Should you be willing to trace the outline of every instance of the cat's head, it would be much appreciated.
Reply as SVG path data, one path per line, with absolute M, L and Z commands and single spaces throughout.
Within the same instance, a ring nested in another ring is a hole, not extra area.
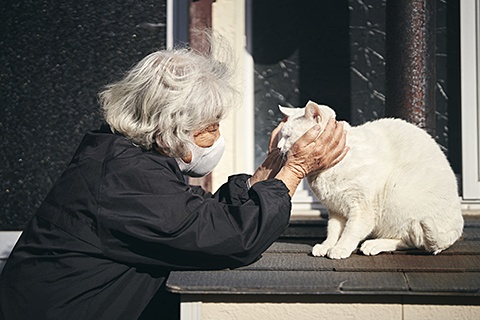
M 329 119 L 336 116 L 334 110 L 324 105 L 319 105 L 309 100 L 305 107 L 299 108 L 291 108 L 279 106 L 280 111 L 286 116 L 288 116 L 288 119 L 282 128 L 279 134 L 278 147 L 282 153 L 286 153 L 297 140 L 307 131 L 317 123 L 321 125 L 323 131 Z

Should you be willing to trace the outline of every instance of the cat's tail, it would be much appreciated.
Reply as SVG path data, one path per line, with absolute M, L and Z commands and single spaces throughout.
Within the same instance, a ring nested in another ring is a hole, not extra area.
M 446 249 L 452 245 L 461 236 L 463 228 L 452 228 L 445 232 L 440 232 L 434 220 L 430 217 L 420 221 L 419 225 L 422 231 L 423 237 L 423 248 L 428 251 L 433 253 L 435 255 Z
M 410 247 L 413 247 L 431 252 L 436 255 L 437 254 L 451 246 L 460 236 L 462 232 L 462 228 L 452 228 L 445 232 L 440 232 L 435 222 L 432 218 L 429 217 L 422 220 L 412 220 L 409 225 L 408 232 L 402 240 Z
M 431 252 L 435 255 L 439 253 L 446 248 L 452 244 L 446 245 L 441 245 L 437 242 L 440 237 L 437 226 L 432 222 L 430 218 L 420 221 L 420 226 L 422 230 L 423 234 L 423 245 L 425 250 Z

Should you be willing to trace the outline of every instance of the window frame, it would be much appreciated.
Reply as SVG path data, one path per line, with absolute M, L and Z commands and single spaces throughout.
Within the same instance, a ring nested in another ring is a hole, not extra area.
M 462 0 L 460 5 L 461 55 L 461 93 L 462 101 L 461 105 L 462 149 L 462 196 L 464 204 L 476 204 L 480 205 L 480 102 L 479 98 L 480 92 L 479 70 L 480 62 L 480 5 L 474 0 Z

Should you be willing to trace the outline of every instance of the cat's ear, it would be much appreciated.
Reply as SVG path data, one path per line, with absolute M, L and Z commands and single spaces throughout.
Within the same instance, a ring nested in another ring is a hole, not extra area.
M 280 105 L 278 105 L 278 107 L 281 113 L 285 116 L 291 117 L 292 116 L 295 114 L 298 108 L 294 108 L 284 107 Z
M 322 117 L 319 105 L 312 101 L 309 101 L 306 106 L 305 109 L 305 117 L 310 119 L 314 119 L 318 122 L 316 123 L 320 123 L 322 119 Z

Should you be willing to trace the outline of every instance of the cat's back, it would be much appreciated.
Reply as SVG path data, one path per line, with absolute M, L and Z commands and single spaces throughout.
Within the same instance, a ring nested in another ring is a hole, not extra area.
M 358 180 L 364 185 L 369 185 L 373 188 L 381 188 L 385 185 L 385 181 L 389 181 L 394 184 L 401 180 L 408 181 L 409 186 L 416 184 L 420 186 L 431 185 L 432 189 L 436 185 L 448 185 L 448 189 L 456 190 L 456 178 L 445 155 L 432 137 L 422 129 L 401 119 L 385 118 L 366 123 L 362 125 L 351 128 L 347 136 L 350 149 L 350 154 L 344 170 L 349 170 L 351 178 Z M 376 181 L 378 185 L 373 186 L 374 182 L 364 183 L 368 181 Z
M 456 178 L 448 160 L 438 144 L 426 131 L 401 119 L 386 118 L 366 123 L 351 130 L 351 137 L 354 143 L 370 145 L 372 154 L 370 174 L 375 175 L 378 179 L 381 175 L 386 182 L 383 186 L 390 186 L 395 194 L 392 198 L 401 199 L 400 204 L 415 198 L 420 202 L 428 202 L 425 198 L 435 194 L 436 202 L 440 198 L 454 206 L 457 211 L 457 205 L 458 199 Z
M 430 136 L 426 132 L 420 128 L 404 120 L 396 118 L 381 118 L 381 119 L 370 121 L 360 125 L 352 127 L 351 131 L 356 133 L 356 134 L 360 133 L 367 134 L 373 136 L 378 136 L 380 135 L 387 138 L 395 140 L 404 141 L 409 139 L 413 136 L 431 140 Z
M 384 153 L 391 153 L 397 159 L 398 155 L 402 154 L 406 156 L 412 161 L 416 158 L 423 161 L 431 161 L 437 158 L 441 158 L 446 160 L 443 153 L 433 138 L 424 130 L 410 123 L 401 119 L 391 118 L 384 118 L 378 120 L 372 121 L 356 127 L 352 127 L 349 137 L 353 144 L 369 144 L 379 152 Z

